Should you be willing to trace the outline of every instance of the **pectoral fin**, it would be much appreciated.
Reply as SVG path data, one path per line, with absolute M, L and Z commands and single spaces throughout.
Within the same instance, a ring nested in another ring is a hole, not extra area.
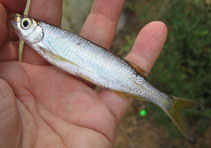
M 70 64 L 77 66 L 75 65 L 78 65 L 73 62 L 62 57 L 51 53 L 48 54 L 53 58 L 58 60 L 61 61 L 69 63 L 72 63 Z

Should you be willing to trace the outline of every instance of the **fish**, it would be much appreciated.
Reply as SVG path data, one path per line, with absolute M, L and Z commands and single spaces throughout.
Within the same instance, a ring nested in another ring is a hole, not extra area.
M 80 77 L 100 87 L 111 90 L 122 97 L 127 97 L 138 98 L 145 101 L 150 102 L 160 107 L 176 125 L 179 130 L 188 140 L 193 141 L 193 138 L 189 127 L 185 119 L 182 114 L 182 110 L 199 106 L 199 104 L 195 101 L 188 99 L 181 98 L 166 94 L 155 87 L 143 76 L 143 70 L 136 65 L 117 56 L 100 46 L 76 34 L 47 23 L 25 15 L 15 14 L 10 19 L 10 21 L 20 39 L 24 40 L 27 44 L 46 60 L 53 65 L 66 72 L 72 75 Z

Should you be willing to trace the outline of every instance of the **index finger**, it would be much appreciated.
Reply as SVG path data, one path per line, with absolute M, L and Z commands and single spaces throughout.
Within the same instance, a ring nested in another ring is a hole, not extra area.
M 31 4 L 30 8 L 29 15 L 40 20 L 42 20 L 49 23 L 54 25 L 59 26 L 61 25 L 62 11 L 62 0 L 31 0 Z
M 81 34 L 84 37 L 108 49 L 110 46 L 113 39 L 118 21 L 124 2 L 124 0 L 94 0 L 94 2 L 90 13 L 82 29 Z

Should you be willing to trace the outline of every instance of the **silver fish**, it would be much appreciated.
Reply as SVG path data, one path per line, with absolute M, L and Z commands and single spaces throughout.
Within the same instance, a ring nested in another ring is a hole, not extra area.
M 188 139 L 192 141 L 193 139 L 190 130 L 183 117 L 181 113 L 181 110 L 194 107 L 199 104 L 188 99 L 184 99 L 168 95 L 162 92 L 156 88 L 151 84 L 143 77 L 138 69 L 141 68 L 135 68 L 136 66 L 126 61 L 121 58 L 116 56 L 100 46 L 82 37 L 62 29 L 46 23 L 41 21 L 36 20 L 28 16 L 24 16 L 17 14 L 10 20 L 16 31 L 19 37 L 22 39 L 30 46 L 39 54 L 50 63 L 63 70 L 70 74 L 81 77 L 99 86 L 112 90 L 118 94 L 138 98 L 142 98 L 146 101 L 151 102 L 159 106 L 173 121 L 184 136 Z

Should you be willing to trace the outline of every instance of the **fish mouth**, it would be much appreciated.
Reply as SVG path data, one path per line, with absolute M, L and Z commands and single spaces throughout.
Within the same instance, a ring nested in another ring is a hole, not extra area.
M 21 21 L 21 16 L 22 15 L 18 14 L 11 13 L 8 18 L 10 24 L 13 26 L 13 29 L 15 33 L 19 36 L 19 39 L 21 37 L 21 33 L 20 32 L 19 27 L 18 27 Z
M 20 14 L 16 14 L 12 13 L 9 15 L 9 21 L 15 29 L 16 27 L 17 29 L 17 24 L 20 23 L 21 19 L 21 15 Z

